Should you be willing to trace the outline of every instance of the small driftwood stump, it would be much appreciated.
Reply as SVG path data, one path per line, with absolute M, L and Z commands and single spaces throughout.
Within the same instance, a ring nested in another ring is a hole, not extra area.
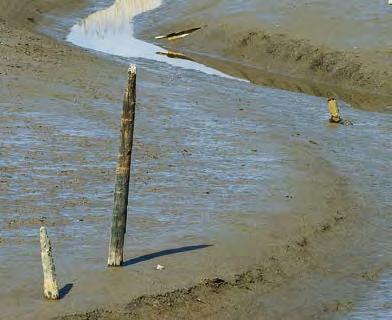
M 117 267 L 123 265 L 123 253 L 124 239 L 126 231 L 129 188 L 131 160 L 133 143 L 136 99 L 136 65 L 131 65 L 128 70 L 128 85 L 124 96 L 122 120 L 121 121 L 121 141 L 119 150 L 115 184 L 114 203 L 112 220 L 111 235 L 108 259 L 108 266 Z
M 43 270 L 44 278 L 44 295 L 46 299 L 53 300 L 57 300 L 60 298 L 59 291 L 59 287 L 56 275 L 55 267 L 53 258 L 52 251 L 51 243 L 48 237 L 47 231 L 45 227 L 40 227 L 40 233 L 41 253 Z
M 328 101 L 328 108 L 330 115 L 330 122 L 338 123 L 342 121 L 339 106 L 338 108 L 337 102 L 335 98 L 329 98 Z

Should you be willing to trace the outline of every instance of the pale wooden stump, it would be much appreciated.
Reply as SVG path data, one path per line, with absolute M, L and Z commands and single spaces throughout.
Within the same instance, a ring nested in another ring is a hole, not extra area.
M 44 278 L 44 298 L 51 300 L 57 300 L 60 298 L 58 281 L 57 280 L 54 262 L 53 258 L 52 251 L 51 243 L 48 237 L 47 231 L 45 227 L 40 227 L 40 233 L 41 253 L 43 270 Z
M 330 115 L 330 121 L 336 123 L 338 123 L 342 121 L 339 107 L 338 108 L 337 102 L 335 98 L 329 98 L 328 101 L 328 108 Z

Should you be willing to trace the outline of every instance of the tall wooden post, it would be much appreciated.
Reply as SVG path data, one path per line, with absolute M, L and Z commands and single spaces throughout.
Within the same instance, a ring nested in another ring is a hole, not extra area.
M 59 291 L 59 287 L 56 275 L 55 267 L 53 258 L 52 251 L 51 243 L 48 237 L 46 228 L 41 226 L 40 230 L 40 234 L 41 252 L 43 271 L 44 277 L 44 295 L 46 299 L 53 300 L 57 300 L 60 298 Z
M 125 92 L 123 104 L 123 111 L 121 123 L 121 141 L 119 150 L 115 184 L 114 203 L 112 220 L 111 235 L 108 259 L 108 266 L 116 267 L 122 265 L 123 261 L 123 253 L 124 239 L 126 231 L 127 217 L 127 212 L 129 189 L 130 171 L 133 140 L 135 114 L 136 98 L 136 65 L 131 65 L 128 70 L 128 84 Z

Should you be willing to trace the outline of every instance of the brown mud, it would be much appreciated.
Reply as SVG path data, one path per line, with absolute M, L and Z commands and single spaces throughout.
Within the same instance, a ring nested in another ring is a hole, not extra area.
M 166 226 L 175 223 L 165 221 L 151 209 L 146 216 L 136 211 L 130 220 L 134 226 L 126 242 L 135 242 L 127 248 L 132 255 L 145 257 L 157 250 L 198 243 L 203 249 L 160 257 L 158 261 L 167 267 L 160 273 L 155 270 L 157 259 L 147 260 L 115 273 L 96 269 L 105 263 L 108 223 L 111 210 L 113 179 L 117 149 L 121 99 L 126 76 L 127 62 L 112 60 L 62 43 L 37 33 L 43 12 L 71 16 L 88 5 L 90 1 L 12 1 L 0 0 L 0 10 L 1 142 L 0 161 L 1 221 L 0 248 L 2 254 L 0 305 L 3 319 L 49 319 L 57 316 L 61 319 L 173 319 L 329 319 L 336 314 L 346 313 L 356 307 L 358 293 L 368 290 L 375 282 L 380 271 L 388 268 L 387 259 L 373 260 L 368 239 L 385 232 L 367 223 L 376 204 L 371 195 L 364 196 L 360 186 L 354 186 L 323 153 L 331 144 L 305 126 L 278 125 L 281 114 L 273 114 L 274 106 L 284 106 L 287 96 L 278 96 L 260 105 L 268 92 L 215 80 L 201 78 L 199 91 L 194 89 L 194 81 L 140 64 L 140 107 L 137 119 L 133 195 L 133 206 L 149 201 L 158 202 L 167 216 L 174 217 L 182 212 L 206 219 L 204 224 L 184 222 L 176 227 L 190 232 L 184 235 Z M 45 304 L 41 298 L 41 277 L 37 231 L 42 223 L 52 229 L 59 275 L 63 283 L 73 282 L 74 288 L 57 304 Z M 224 120 L 231 125 L 206 138 L 208 147 L 196 144 L 192 139 L 222 125 Z M 258 161 L 269 153 L 278 148 L 280 157 L 262 166 Z M 295 96 L 303 103 L 324 105 L 326 103 Z M 348 135 L 344 128 L 326 128 L 323 135 L 336 129 L 337 134 Z M 251 168 L 252 177 L 233 174 Z M 234 155 L 242 155 L 230 166 L 227 161 Z M 209 206 L 220 215 L 210 217 Z M 205 124 L 211 117 L 213 125 L 206 130 Z M 264 181 L 272 169 L 279 172 Z M 218 174 L 223 162 L 225 166 L 223 177 Z M 207 229 L 206 234 L 198 235 L 198 229 Z M 199 119 L 193 110 L 207 116 Z M 243 187 L 228 193 L 228 187 Z M 249 184 L 258 191 L 248 191 Z M 178 186 L 169 184 L 175 178 Z M 170 230 L 175 236 L 167 239 Z
M 253 83 L 325 97 L 335 96 L 363 110 L 391 112 L 392 102 L 392 45 L 388 38 L 388 27 L 392 22 L 392 8 L 379 2 L 367 4 L 349 0 L 343 4 L 337 0 L 324 3 L 313 1 L 265 1 L 250 1 L 240 4 L 236 10 L 236 1 L 215 2 L 210 0 L 203 1 L 174 4 L 167 3 L 166 8 L 157 10 L 149 16 L 155 24 L 142 24 L 140 36 L 151 41 L 151 33 L 168 33 L 174 30 L 183 30 L 202 25 L 207 25 L 190 36 L 173 41 L 159 40 L 159 44 L 171 50 L 181 52 L 199 61 L 224 72 L 247 79 Z M 374 44 L 372 39 L 379 39 Z

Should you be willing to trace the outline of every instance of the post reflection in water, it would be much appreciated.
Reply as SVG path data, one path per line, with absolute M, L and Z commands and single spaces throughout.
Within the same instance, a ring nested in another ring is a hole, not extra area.
M 126 57 L 135 58 L 142 58 L 164 62 L 181 68 L 197 70 L 208 74 L 231 78 L 230 76 L 216 70 L 195 62 L 190 59 L 175 59 L 168 54 L 156 54 L 156 52 L 167 51 L 157 46 L 135 38 L 134 34 L 133 19 L 138 15 L 144 12 L 158 8 L 161 4 L 163 0 L 117 0 L 112 6 L 106 9 L 96 12 L 72 27 L 70 33 L 67 37 L 67 41 L 79 46 L 110 54 Z

